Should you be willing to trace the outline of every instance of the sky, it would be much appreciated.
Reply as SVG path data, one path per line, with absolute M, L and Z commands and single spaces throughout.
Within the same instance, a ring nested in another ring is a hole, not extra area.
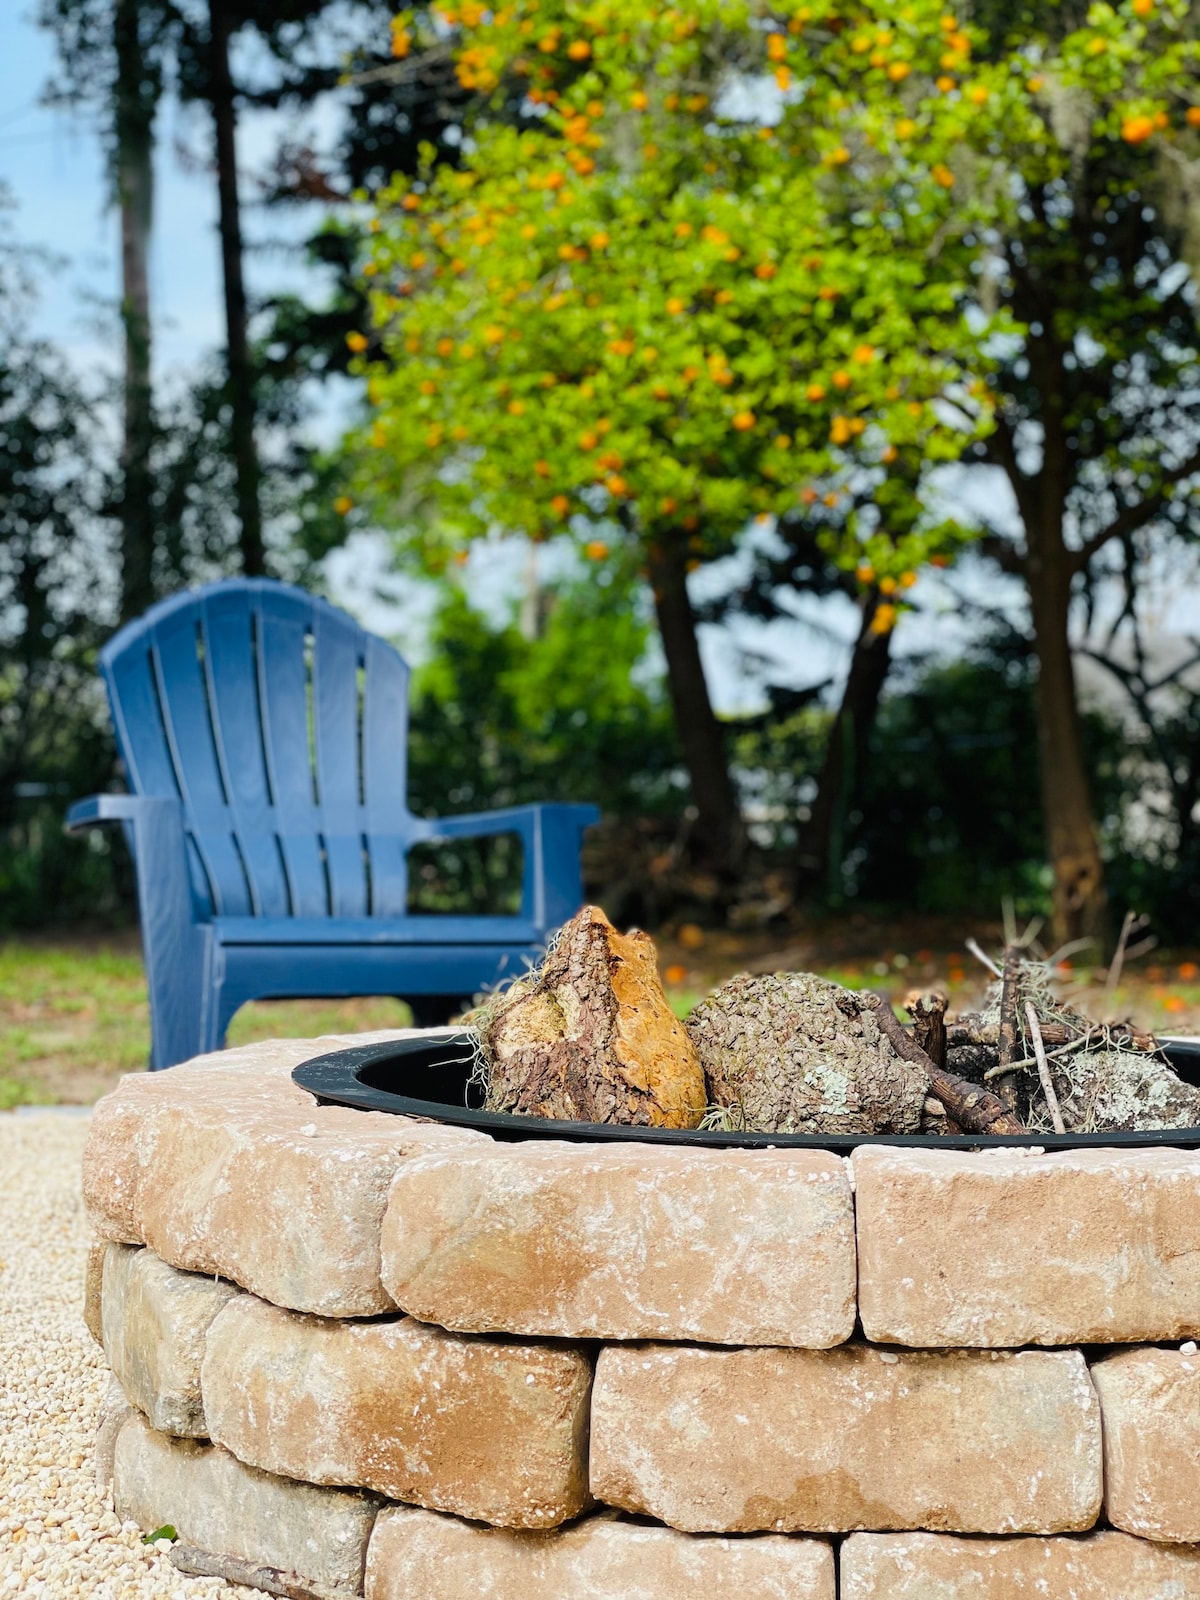
M 41 99 L 55 66 L 52 37 L 35 26 L 30 0 L 0 0 L 0 180 L 16 201 L 13 229 L 22 241 L 46 249 L 57 265 L 39 273 L 41 294 L 34 329 L 55 341 L 80 367 L 115 367 L 118 357 L 114 308 L 118 289 L 117 218 L 107 203 L 106 174 L 96 123 L 89 108 L 49 108 Z M 151 279 L 156 374 L 161 378 L 192 366 L 220 347 L 223 336 L 215 190 L 207 166 L 209 131 L 204 112 L 167 108 L 159 127 Z M 799 619 L 767 627 L 754 623 L 702 629 L 702 652 L 714 699 L 721 711 L 751 711 L 763 703 L 756 672 L 746 665 L 744 652 L 765 654 L 774 661 L 776 678 L 796 686 L 843 676 L 858 614 L 848 601 L 803 604 Z M 415 660 L 422 656 L 429 597 L 390 569 L 385 538 L 358 534 L 326 567 L 330 594 Z M 897 654 L 962 651 L 975 624 L 955 616 L 953 595 L 944 582 L 927 574 L 913 595 L 926 614 L 904 618 L 896 637 Z M 519 592 L 526 570 L 526 554 L 510 547 L 473 556 L 465 581 L 481 605 L 501 606 Z M 948 504 L 975 504 L 996 519 L 1011 514 L 1006 487 L 996 478 L 960 476 L 945 481 Z M 304 269 L 282 249 L 252 251 L 246 266 L 251 292 L 302 280 Z M 247 195 L 277 130 L 266 113 L 241 120 L 239 159 Z M 1200 605 L 1194 585 L 1164 593 L 1159 622 L 1169 633 L 1200 628 Z M 967 566 L 953 580 L 958 589 L 1019 610 L 1019 591 Z M 262 217 L 249 207 L 245 227 L 250 239 L 297 237 L 310 218 Z M 334 432 L 338 417 L 332 407 L 323 421 Z M 699 574 L 700 587 L 720 576 Z

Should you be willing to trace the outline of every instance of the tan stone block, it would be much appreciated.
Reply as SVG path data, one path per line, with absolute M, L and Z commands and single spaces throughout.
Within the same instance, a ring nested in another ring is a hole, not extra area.
M 379 1236 L 390 1183 L 400 1163 L 413 1154 L 490 1142 L 482 1134 L 334 1106 L 321 1106 L 289 1077 L 295 1064 L 340 1047 L 403 1035 L 392 1033 L 256 1044 L 206 1057 L 164 1072 L 128 1076 L 96 1106 L 84 1155 L 84 1197 L 93 1226 L 103 1238 L 150 1245 L 161 1258 L 183 1270 L 220 1275 L 280 1305 L 330 1316 L 372 1315 L 395 1308 L 379 1279 Z
M 768 1535 L 755 1538 L 694 1537 L 668 1529 L 592 1517 L 560 1531 L 535 1533 L 482 1527 L 426 1511 L 396 1506 L 380 1513 L 368 1551 L 365 1600 L 549 1600 L 726 1600 L 835 1600 L 833 1551 L 822 1541 Z
M 382 1281 L 400 1307 L 423 1320 L 464 1331 L 503 1331 L 528 1335 L 628 1340 L 654 1338 L 825 1348 L 850 1338 L 855 1318 L 855 1259 L 853 1207 L 846 1164 L 831 1154 L 796 1150 L 724 1151 L 528 1142 L 430 1155 L 402 1164 L 395 1177 L 383 1228 Z
M 97 1240 L 89 1246 L 85 1267 L 83 1314 L 85 1325 L 97 1343 L 103 1344 L 101 1314 L 101 1303 L 104 1259 L 108 1246 L 107 1241 Z
M 1200 1355 L 1151 1348 L 1127 1350 L 1095 1363 L 1090 1372 L 1100 1400 L 1103 1424 L 1106 1516 L 1116 1528 L 1154 1540 L 1184 1543 L 1200 1542 Z
M 136 1412 L 120 1430 L 115 1449 L 113 1492 L 116 1513 L 148 1532 L 163 1526 L 174 1526 L 181 1543 L 221 1556 L 233 1556 L 257 1566 L 293 1572 L 315 1586 L 325 1586 L 348 1595 L 360 1594 L 368 1542 L 378 1503 L 362 1493 L 294 1483 L 248 1468 L 222 1449 L 155 1433 Z
M 217 1314 L 239 1290 L 232 1284 L 176 1270 L 148 1251 L 110 1242 L 103 1271 L 102 1340 L 108 1363 L 130 1402 L 143 1412 L 158 1432 L 203 1439 L 207 1434 L 201 1396 L 200 1373 L 206 1332 Z
M 1163 1150 L 1084 1150 L 1038 1155 L 998 1150 L 971 1152 L 902 1150 L 872 1147 L 854 1152 L 859 1268 L 859 1312 L 868 1339 L 920 1347 L 1049 1345 L 1151 1341 L 1200 1334 L 1200 1153 Z
M 202 1374 L 205 1411 L 212 1437 L 250 1465 L 309 1482 L 360 1485 L 394 1498 L 496 1524 L 548 1528 L 578 1514 L 587 1500 L 586 1445 L 591 1366 L 583 1354 L 568 1348 L 464 1338 L 408 1319 L 352 1323 L 302 1316 L 244 1297 L 229 1304 L 210 1328 Z
M 855 1533 L 841 1545 L 839 1556 L 841 1600 L 1200 1600 L 1200 1551 L 1152 1545 L 1119 1532 L 1102 1531 L 1079 1538 L 1018 1538 L 996 1541 L 923 1533 L 878 1534 Z
M 592 1406 L 590 1474 L 593 1495 L 612 1506 L 652 1516 L 684 1531 L 838 1531 L 919 1527 L 967 1532 L 1055 1532 L 1092 1527 L 1101 1501 L 1100 1411 L 1082 1356 L 1075 1352 L 901 1354 L 855 1345 L 825 1352 L 757 1349 L 723 1351 L 656 1346 L 606 1347 L 599 1355 Z

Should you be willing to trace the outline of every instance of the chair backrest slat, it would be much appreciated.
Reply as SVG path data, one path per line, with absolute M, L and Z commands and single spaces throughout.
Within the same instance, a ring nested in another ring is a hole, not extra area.
M 398 836 L 395 830 L 397 803 L 406 811 L 408 692 L 408 667 L 398 655 L 376 639 L 368 638 L 365 659 L 362 744 L 364 797 L 366 803 L 368 852 L 371 865 L 372 911 L 378 915 L 403 915 L 407 909 L 407 836 Z
M 267 772 L 260 705 L 259 652 L 252 592 L 224 589 L 206 596 L 201 613 L 205 676 L 219 761 L 256 915 L 287 916 L 290 912 L 288 887 L 275 834 L 272 799 Z
M 312 652 L 311 619 L 298 611 L 289 595 L 283 603 L 270 591 L 263 595 L 260 617 L 259 667 L 267 765 L 276 811 L 279 844 L 288 880 L 294 916 L 326 916 L 330 911 L 327 880 L 319 840 L 319 821 L 315 798 L 310 666 Z
M 227 915 L 249 915 L 254 907 L 243 859 L 233 828 L 214 734 L 198 616 L 195 608 L 180 609 L 169 614 L 151 634 L 151 646 L 163 722 L 180 793 L 190 825 L 189 830 L 203 862 L 215 911 Z
M 414 825 L 406 803 L 407 667 L 396 653 L 325 602 L 273 581 L 234 579 L 165 601 L 116 635 L 101 655 L 121 748 L 134 792 L 176 795 L 183 801 L 197 900 L 207 914 L 278 916 L 398 915 L 405 910 L 405 853 Z
M 313 707 L 317 795 L 332 914 L 336 916 L 365 916 L 369 909 L 360 782 L 360 674 L 363 650 L 360 636 L 341 628 L 324 616 L 318 616 L 314 630 L 313 669 Z

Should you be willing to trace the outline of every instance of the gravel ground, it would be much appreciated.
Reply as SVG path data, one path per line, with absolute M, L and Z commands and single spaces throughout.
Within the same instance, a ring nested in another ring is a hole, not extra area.
M 92 1445 L 107 1375 L 102 1356 L 81 1319 L 82 1287 L 88 1235 L 80 1194 L 79 1167 L 88 1118 L 35 1112 L 18 1117 L 0 1115 L 0 1598 L 83 1597 L 94 1600 L 207 1600 L 218 1596 L 262 1600 L 260 1592 L 208 1578 L 184 1578 L 162 1550 L 145 1547 L 135 1524 L 122 1524 L 94 1487 Z

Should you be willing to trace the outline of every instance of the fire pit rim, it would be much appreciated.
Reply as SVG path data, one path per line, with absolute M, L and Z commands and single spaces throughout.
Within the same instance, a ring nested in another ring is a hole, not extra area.
M 885 1146 L 926 1150 L 1037 1149 L 1056 1150 L 1163 1147 L 1200 1150 L 1200 1128 L 1118 1131 L 1073 1134 L 1035 1133 L 1023 1135 L 853 1135 L 670 1129 L 620 1124 L 599 1124 L 519 1116 L 403 1094 L 363 1080 L 393 1066 L 415 1073 L 442 1065 L 466 1066 L 473 1055 L 475 1037 L 469 1030 L 447 1029 L 445 1033 L 348 1047 L 313 1058 L 292 1069 L 292 1080 L 323 1103 L 396 1115 L 484 1132 L 501 1141 L 532 1139 L 593 1143 L 644 1143 L 654 1145 L 739 1149 L 796 1148 L 847 1153 L 861 1146 Z M 1163 1039 L 1164 1050 L 1173 1068 L 1190 1081 L 1200 1082 L 1200 1040 Z M 447 1048 L 463 1053 L 449 1061 L 444 1058 Z

